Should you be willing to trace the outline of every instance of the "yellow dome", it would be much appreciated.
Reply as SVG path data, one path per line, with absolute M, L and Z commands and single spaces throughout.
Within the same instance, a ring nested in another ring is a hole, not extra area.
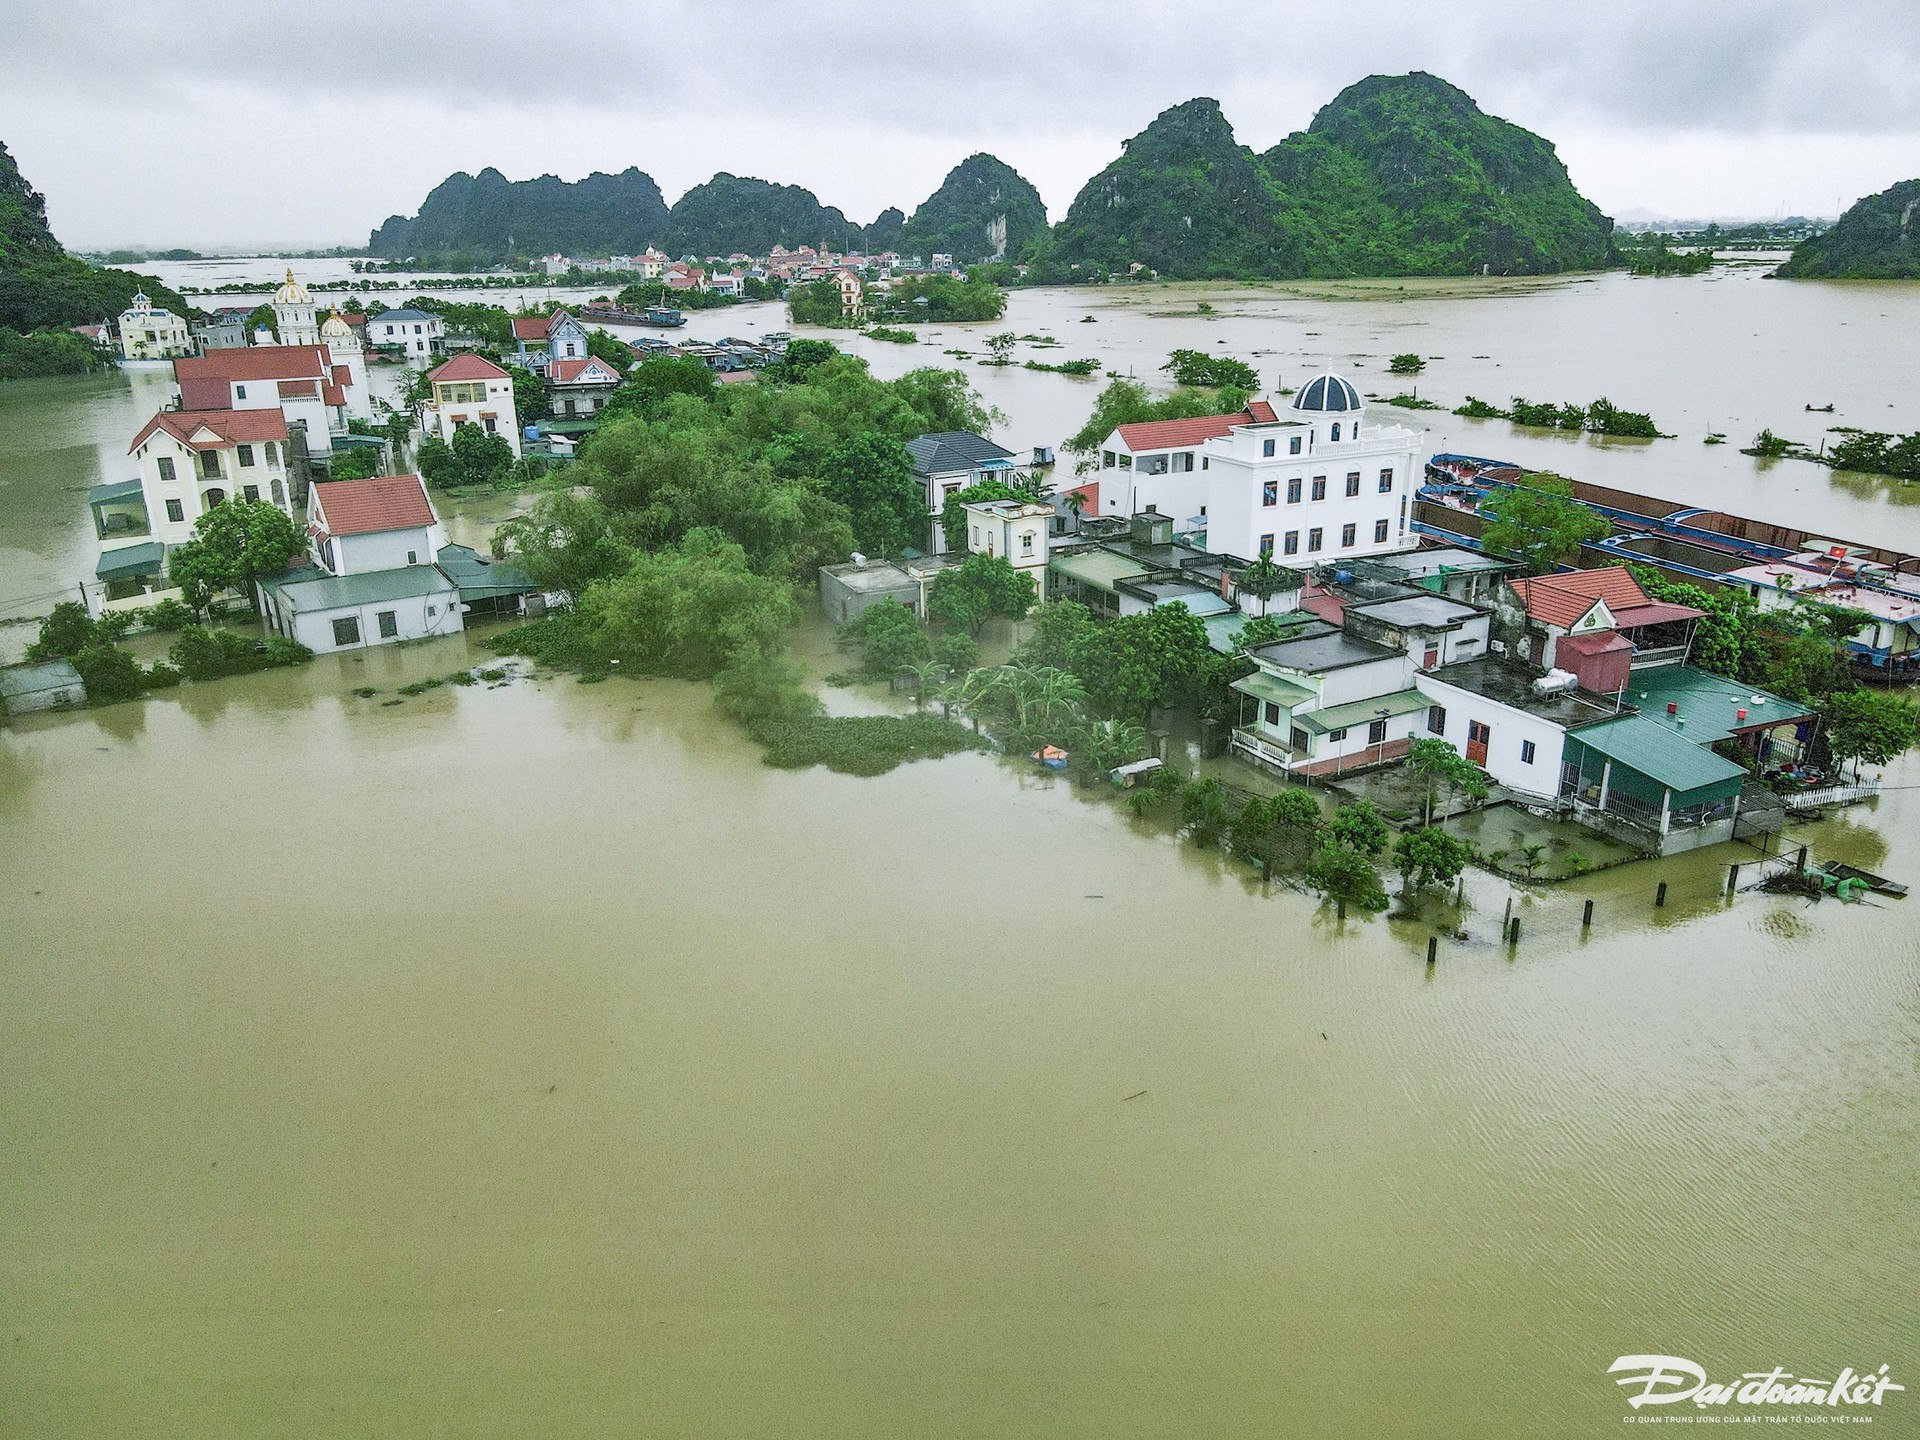
M 344 339 L 353 337 L 352 328 L 342 317 L 337 307 L 322 324 L 320 328 L 321 337 L 329 339 Z
M 306 287 L 296 279 L 290 267 L 286 273 L 285 283 L 275 292 L 274 303 L 280 305 L 307 305 L 312 303 L 312 297 Z

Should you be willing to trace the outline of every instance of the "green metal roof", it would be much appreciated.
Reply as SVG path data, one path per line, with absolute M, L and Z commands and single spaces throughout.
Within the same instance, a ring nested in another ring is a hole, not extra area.
M 1352 702 L 1322 710 L 1295 715 L 1295 721 L 1311 731 L 1322 733 L 1348 728 L 1380 718 L 1383 710 L 1391 717 L 1426 709 L 1431 703 L 1429 697 L 1417 689 L 1409 689 L 1380 697 Z
M 1774 726 L 1811 717 L 1813 710 L 1773 693 L 1687 665 L 1653 666 L 1631 672 L 1625 699 L 1639 708 L 1645 718 L 1682 735 L 1695 745 L 1706 746 L 1741 731 Z M 1677 705 L 1676 716 L 1665 713 L 1668 703 Z M 1744 722 L 1736 713 L 1743 708 L 1748 712 Z
M 1249 617 L 1236 610 L 1202 617 L 1210 648 L 1218 653 L 1228 655 L 1236 653 L 1237 647 L 1232 639 L 1244 626 Z
M 1098 549 L 1055 556 L 1049 562 L 1050 570 L 1111 594 L 1115 581 L 1145 574 L 1148 568 L 1129 558 L 1109 550 Z
M 110 503 L 121 503 L 142 498 L 142 482 L 138 478 L 130 480 L 99 485 L 90 488 L 87 497 L 90 506 Z
M 490 561 L 468 546 L 449 545 L 442 548 L 435 557 L 437 566 L 459 587 L 462 599 L 468 601 L 534 592 L 540 588 L 523 572 L 503 562 Z
M 1231 683 L 1230 688 L 1260 700 L 1273 702 L 1289 710 L 1300 704 L 1310 702 L 1317 698 L 1312 690 L 1286 682 L 1263 671 L 1256 672 Z
M 1737 782 L 1745 776 L 1743 768 L 1673 729 L 1639 715 L 1631 715 L 1583 728 L 1568 737 L 1569 743 L 1579 744 L 1676 792 L 1676 802 L 1682 793 Z
M 299 569 L 262 582 L 265 588 L 277 595 L 283 604 L 296 612 L 315 612 L 422 596 L 454 588 L 452 580 L 435 565 L 418 565 L 338 577 Z
M 166 545 L 159 541 L 149 541 L 104 552 L 100 555 L 96 568 L 96 578 L 104 580 L 161 574 L 164 568 Z

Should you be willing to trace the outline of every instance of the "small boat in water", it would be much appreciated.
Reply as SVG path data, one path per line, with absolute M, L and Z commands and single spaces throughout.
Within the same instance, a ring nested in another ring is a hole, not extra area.
M 1817 407 L 1810 404 L 1805 404 L 1805 411 L 1809 413 L 1834 413 L 1836 406 L 1832 403 Z
M 1872 892 L 1896 898 L 1904 898 L 1910 889 L 1907 885 L 1838 861 L 1827 861 L 1818 868 L 1839 880 L 1853 880 L 1861 882 Z

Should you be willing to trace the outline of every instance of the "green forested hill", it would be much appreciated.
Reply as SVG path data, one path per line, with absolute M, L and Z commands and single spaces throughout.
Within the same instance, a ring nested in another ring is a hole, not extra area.
M 1920 279 L 1920 179 L 1913 179 L 1859 201 L 1842 216 L 1832 229 L 1797 246 L 1789 260 L 1774 273 L 1789 278 Z
M 96 323 L 119 316 L 137 290 L 144 289 L 149 298 L 184 316 L 190 312 L 185 300 L 156 280 L 120 270 L 97 268 L 67 254 L 48 228 L 44 199 L 25 179 L 4 144 L 0 144 L 0 328 L 24 332 Z
M 858 246 L 863 231 L 836 208 L 823 205 L 810 190 L 722 172 L 683 195 L 672 208 L 667 250 L 673 254 L 766 254 L 773 246 L 826 245 L 837 249 Z
M 1238 144 L 1215 99 L 1196 98 L 1162 112 L 1147 129 L 1125 143 L 1123 154 L 1083 187 L 1052 237 L 1059 262 L 1122 271 L 1136 261 L 1178 278 L 1301 274 L 1308 254 L 1299 237 L 1281 229 L 1276 202 L 1252 153 Z
M 1046 209 L 1037 190 L 1019 173 L 992 155 L 976 152 L 950 171 L 939 188 L 922 203 L 905 226 L 899 243 L 923 256 L 947 252 L 963 263 L 992 258 L 1021 259 L 1047 231 Z M 871 249 L 887 248 L 878 244 L 880 226 L 878 221 L 868 232 Z
M 429 257 L 455 263 L 492 263 L 514 255 L 634 253 L 666 242 L 670 213 L 654 179 L 632 166 L 616 175 L 595 172 L 574 183 L 549 175 L 512 183 L 490 166 L 475 176 L 456 172 L 431 191 L 415 217 L 392 216 L 369 237 L 369 254 L 384 258 Z
M 1551 143 L 1518 126 L 1485 114 L 1465 92 L 1431 75 L 1419 72 L 1403 76 L 1373 76 L 1348 87 L 1317 114 L 1306 132 L 1289 137 L 1260 158 L 1282 206 L 1282 223 L 1314 235 L 1321 248 L 1314 261 L 1317 273 L 1376 274 L 1531 274 L 1598 268 L 1610 259 L 1612 222 L 1574 188 Z
M 1612 223 L 1576 191 L 1549 141 L 1483 112 L 1463 91 L 1418 71 L 1407 76 L 1374 76 L 1349 87 L 1319 112 L 1310 126 L 1257 157 L 1237 142 L 1214 100 L 1194 100 L 1165 112 L 1081 192 L 1053 237 L 1062 261 L 1121 269 L 1136 261 L 1175 277 L 1403 275 L 1530 274 L 1599 267 L 1610 258 Z

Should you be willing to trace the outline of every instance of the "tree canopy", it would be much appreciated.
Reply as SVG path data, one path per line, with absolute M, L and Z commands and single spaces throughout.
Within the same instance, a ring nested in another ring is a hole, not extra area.
M 1572 481 L 1551 472 L 1532 472 L 1480 502 L 1479 513 L 1485 522 L 1481 539 L 1486 550 L 1518 557 L 1536 574 L 1546 573 L 1578 556 L 1582 545 L 1605 537 L 1611 530 L 1608 520 L 1572 498 Z

